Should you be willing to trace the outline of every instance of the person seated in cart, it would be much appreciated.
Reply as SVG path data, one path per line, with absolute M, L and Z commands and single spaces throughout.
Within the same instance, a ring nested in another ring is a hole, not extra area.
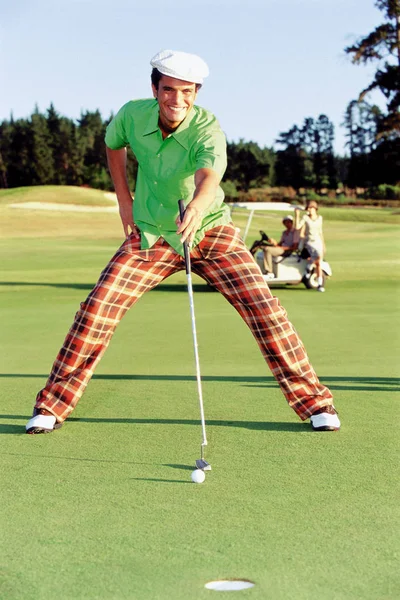
M 297 249 L 299 240 L 299 231 L 295 229 L 292 215 L 286 215 L 282 220 L 285 230 L 283 231 L 279 242 L 270 237 L 268 241 L 270 245 L 262 246 L 264 267 L 267 279 L 273 279 L 275 276 L 273 272 L 273 258 L 288 254 Z

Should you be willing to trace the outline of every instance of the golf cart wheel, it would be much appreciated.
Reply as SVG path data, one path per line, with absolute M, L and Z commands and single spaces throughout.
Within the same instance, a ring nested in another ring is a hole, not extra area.
M 303 277 L 302 281 L 306 288 L 315 290 L 319 287 L 317 273 L 316 275 L 316 270 L 314 269 L 309 277 L 308 278 L 305 274 Z M 322 286 L 326 285 L 325 284 L 325 280 L 326 278 L 324 273 L 322 274 L 323 280 Z

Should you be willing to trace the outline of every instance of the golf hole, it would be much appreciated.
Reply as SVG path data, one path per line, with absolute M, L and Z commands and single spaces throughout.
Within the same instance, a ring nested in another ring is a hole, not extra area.
M 211 581 L 205 584 L 205 588 L 216 591 L 238 591 L 254 587 L 255 584 L 249 580 L 239 579 L 227 579 L 225 580 L 221 580 Z

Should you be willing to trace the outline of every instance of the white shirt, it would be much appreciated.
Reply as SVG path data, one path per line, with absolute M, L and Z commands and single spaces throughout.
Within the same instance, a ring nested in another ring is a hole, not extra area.
M 305 244 L 309 244 L 313 245 L 317 244 L 321 244 L 323 240 L 323 235 L 322 228 L 323 220 L 321 215 L 318 215 L 315 220 L 311 219 L 307 214 L 302 219 L 300 223 L 300 229 L 304 228 L 304 236 Z

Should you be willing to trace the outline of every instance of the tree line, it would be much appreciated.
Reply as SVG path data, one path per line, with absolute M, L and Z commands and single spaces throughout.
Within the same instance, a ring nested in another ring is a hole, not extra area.
M 346 134 L 348 157 L 338 156 L 334 153 L 334 126 L 326 114 L 305 118 L 303 123 L 294 125 L 288 130 L 279 134 L 275 148 L 262 147 L 251 141 L 228 142 L 228 167 L 223 180 L 223 186 L 227 195 L 233 197 L 250 189 L 271 186 L 289 186 L 297 191 L 301 189 L 312 189 L 319 193 L 324 189 L 363 188 L 400 185 L 400 0 L 376 0 L 375 5 L 383 12 L 385 21 L 372 32 L 345 50 L 356 65 L 375 61 L 377 68 L 373 81 L 357 98 L 351 101 L 345 110 L 343 124 Z M 0 188 L 45 184 L 68 185 L 83 185 L 103 189 L 113 189 L 106 162 L 104 143 L 105 130 L 112 117 L 104 120 L 98 110 L 83 112 L 78 120 L 73 120 L 58 113 L 53 104 L 42 114 L 36 106 L 29 118 L 3 120 L 0 124 Z M 374 89 L 380 90 L 386 101 L 386 111 L 367 102 L 366 97 Z M 137 162 L 132 153 L 128 152 L 128 177 L 131 188 L 134 189 L 137 172 Z
M 319 191 L 324 188 L 336 189 L 341 186 L 356 187 L 368 187 L 383 184 L 396 184 L 400 178 L 400 141 L 399 137 L 375 139 L 380 116 L 376 107 L 354 101 L 347 108 L 345 120 L 349 150 L 349 157 L 336 156 L 334 152 L 334 125 L 326 115 L 320 115 L 315 119 L 307 116 L 303 123 L 281 133 L 276 141 L 277 149 L 260 146 L 252 141 L 227 142 L 228 165 L 224 178 L 226 191 L 233 195 L 237 192 L 268 186 L 290 186 L 297 190 L 301 188 L 310 188 Z M 0 188 L 36 185 L 83 185 L 108 190 L 113 188 L 106 162 L 104 142 L 105 131 L 110 119 L 103 120 L 99 111 L 86 111 L 75 121 L 59 114 L 52 104 L 44 114 L 36 108 L 30 117 L 25 119 L 9 119 L 0 123 Z M 131 151 L 128 155 L 128 177 L 133 190 L 135 185 L 137 170 L 136 160 Z

